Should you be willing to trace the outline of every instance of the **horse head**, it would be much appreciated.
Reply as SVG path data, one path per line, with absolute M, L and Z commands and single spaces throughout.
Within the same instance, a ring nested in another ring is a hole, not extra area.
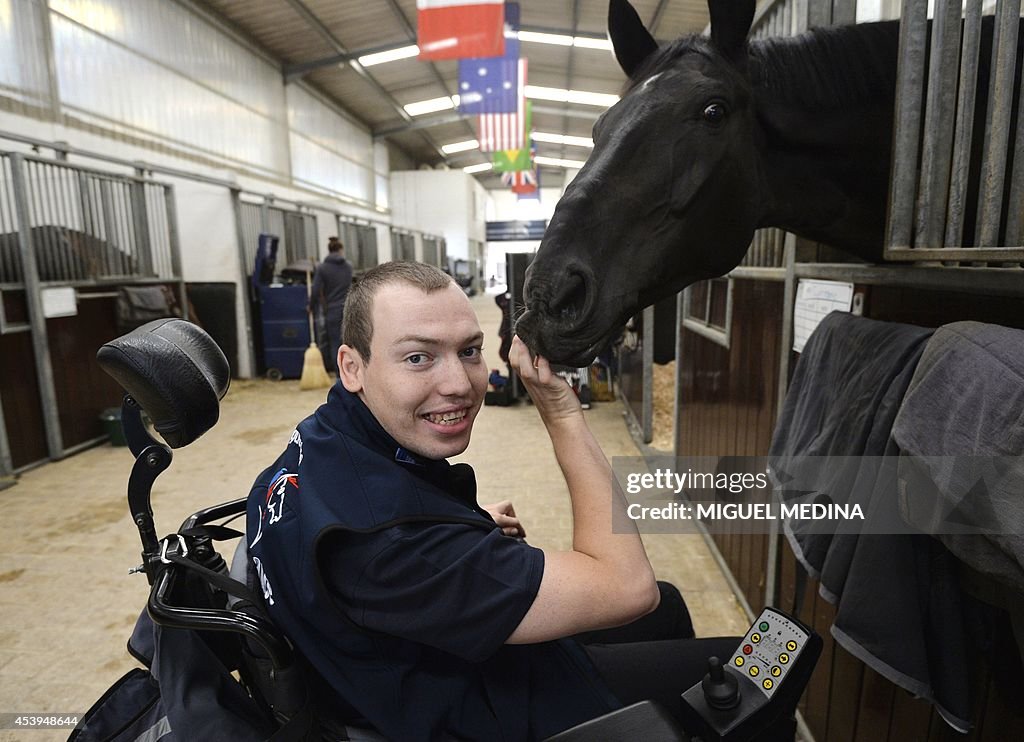
M 588 160 L 559 201 L 528 274 L 525 293 L 527 310 L 517 323 L 517 331 L 531 348 L 556 362 L 579 366 L 589 364 L 635 312 L 698 281 L 725 273 L 740 263 L 758 223 L 760 180 L 751 83 L 747 69 L 747 36 L 754 16 L 755 0 L 709 0 L 711 36 L 686 37 L 660 48 L 627 0 L 610 0 L 609 31 L 617 59 L 629 79 L 623 97 L 600 117 L 594 128 L 594 148 Z

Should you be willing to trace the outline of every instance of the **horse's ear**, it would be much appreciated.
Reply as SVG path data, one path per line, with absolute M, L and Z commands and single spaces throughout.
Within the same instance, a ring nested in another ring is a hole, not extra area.
M 756 7 L 756 0 L 708 0 L 712 41 L 721 53 L 731 59 L 739 59 L 745 47 L 746 39 L 751 27 Z
M 608 15 L 608 33 L 613 46 L 616 59 L 627 76 L 631 77 L 644 60 L 658 48 L 658 44 L 646 29 L 637 13 L 627 0 L 610 0 Z

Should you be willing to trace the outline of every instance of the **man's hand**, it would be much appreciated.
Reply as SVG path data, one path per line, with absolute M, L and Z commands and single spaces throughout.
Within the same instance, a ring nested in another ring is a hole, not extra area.
M 509 362 L 526 386 L 533 402 L 545 423 L 549 424 L 581 414 L 582 409 L 576 395 L 566 381 L 553 372 L 547 359 L 541 356 L 532 356 L 529 350 L 519 337 L 515 335 L 509 353 Z
M 510 501 L 506 500 L 497 503 L 480 506 L 491 515 L 495 522 L 502 530 L 504 534 L 508 536 L 525 538 L 526 535 L 525 530 L 517 517 L 513 506 Z

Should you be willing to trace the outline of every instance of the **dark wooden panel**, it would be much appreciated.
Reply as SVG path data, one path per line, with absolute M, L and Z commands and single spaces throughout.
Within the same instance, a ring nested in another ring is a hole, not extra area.
M 783 294 L 781 284 L 741 280 L 734 283 L 730 349 L 682 328 L 680 368 L 682 383 L 678 449 L 680 456 L 762 456 L 767 453 L 775 416 L 774 403 L 777 380 Z M 767 536 L 739 532 L 731 534 L 715 534 L 714 539 L 745 597 L 754 610 L 761 608 L 766 574 Z
M 0 335 L 0 395 L 13 466 L 18 468 L 46 459 L 48 452 L 41 408 L 31 336 L 29 331 Z M 4 291 L 3 297 L 6 316 L 9 321 L 28 321 L 23 292 Z
M 833 648 L 831 682 L 828 700 L 827 734 L 825 738 L 833 742 L 852 742 L 858 722 L 858 714 L 864 665 L 836 643 Z
M 879 742 L 887 739 L 889 726 L 893 713 L 895 686 L 872 669 L 865 667 L 863 673 L 857 722 L 854 739 L 860 742 Z
M 872 286 L 866 288 L 865 316 L 875 319 L 933 327 L 957 321 L 971 320 L 1002 325 L 1024 329 L 1024 302 L 1017 298 L 955 292 L 946 292 L 892 287 Z
M 119 334 L 116 327 L 116 301 L 112 298 L 79 298 L 77 316 L 47 319 L 47 328 L 59 415 L 64 447 L 69 448 L 103 435 L 104 431 L 99 419 L 100 414 L 105 408 L 119 406 L 124 392 L 99 366 L 94 358 L 101 345 Z

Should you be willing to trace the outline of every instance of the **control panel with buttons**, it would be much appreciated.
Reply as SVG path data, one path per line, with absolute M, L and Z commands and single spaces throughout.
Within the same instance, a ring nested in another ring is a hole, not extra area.
M 736 670 L 747 675 L 769 699 L 784 680 L 789 669 L 796 661 L 807 642 L 809 634 L 802 626 L 783 614 L 771 608 L 765 608 L 744 637 L 729 664 Z

